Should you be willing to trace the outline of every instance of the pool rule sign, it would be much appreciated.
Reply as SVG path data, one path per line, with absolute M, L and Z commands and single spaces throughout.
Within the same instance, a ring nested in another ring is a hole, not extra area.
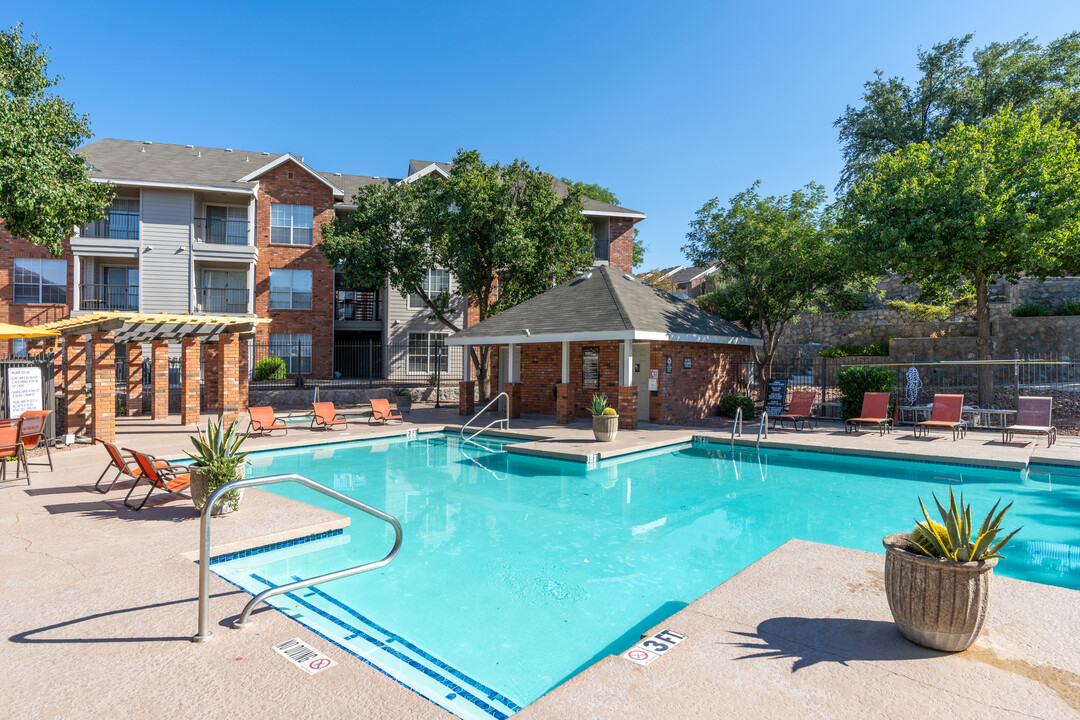
M 783 413 L 787 389 L 788 380 L 770 380 L 767 385 L 767 390 L 765 406 L 765 412 L 770 416 L 775 416 Z
M 8 398 L 8 416 L 14 418 L 29 410 L 42 410 L 42 374 L 40 368 L 34 367 L 9 367 L 7 380 Z

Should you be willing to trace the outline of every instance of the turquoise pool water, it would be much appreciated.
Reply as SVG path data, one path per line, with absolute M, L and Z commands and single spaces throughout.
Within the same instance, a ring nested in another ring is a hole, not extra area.
M 734 451 L 719 445 L 679 446 L 604 462 L 589 470 L 581 463 L 533 458 L 503 452 L 499 441 L 464 447 L 455 435 L 431 434 L 412 439 L 369 441 L 251 454 L 254 475 L 298 472 L 396 516 L 405 528 L 401 554 L 383 569 L 274 599 L 272 604 L 462 717 L 505 717 L 607 654 L 624 651 L 645 631 L 790 538 L 797 538 L 881 553 L 882 536 L 911 528 L 918 510 L 916 498 L 962 490 L 980 519 L 998 497 L 1015 503 L 1005 525 L 1024 527 L 997 568 L 1000 575 L 1080 589 L 1080 472 L 1048 467 L 1017 471 L 785 451 Z M 383 523 L 356 512 L 350 528 L 338 536 L 215 564 L 214 572 L 251 591 L 383 557 L 393 542 L 392 531 Z M 347 509 L 304 487 L 281 484 L 273 491 L 343 513 Z

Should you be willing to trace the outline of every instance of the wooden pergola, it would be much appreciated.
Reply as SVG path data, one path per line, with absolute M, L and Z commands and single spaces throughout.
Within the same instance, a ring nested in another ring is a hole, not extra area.
M 181 424 L 188 425 L 197 423 L 203 402 L 200 380 L 200 360 L 205 349 L 205 375 L 208 405 L 226 422 L 236 420 L 239 412 L 246 408 L 247 382 L 247 340 L 253 337 L 258 324 L 270 323 L 269 319 L 244 316 L 225 316 L 127 312 L 95 312 L 37 326 L 39 330 L 54 332 L 65 338 L 64 383 L 68 432 L 86 434 L 110 442 L 115 439 L 116 349 L 118 343 L 125 344 L 127 368 L 127 411 L 129 415 L 139 414 L 142 404 L 143 343 L 150 343 L 152 372 L 150 408 L 153 420 L 168 417 L 168 350 L 170 341 L 179 341 L 181 346 Z M 87 351 L 90 355 L 90 378 L 87 373 Z M 91 392 L 86 392 L 88 378 Z

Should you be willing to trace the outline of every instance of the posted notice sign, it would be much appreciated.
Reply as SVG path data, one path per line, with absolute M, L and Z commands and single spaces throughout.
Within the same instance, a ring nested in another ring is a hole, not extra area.
M 42 410 L 42 373 L 40 368 L 32 367 L 9 367 L 7 380 L 8 390 L 8 417 L 18 417 L 24 412 L 30 410 Z
M 769 380 L 767 387 L 767 392 L 765 406 L 765 411 L 770 417 L 777 415 L 782 414 L 785 404 L 788 380 Z

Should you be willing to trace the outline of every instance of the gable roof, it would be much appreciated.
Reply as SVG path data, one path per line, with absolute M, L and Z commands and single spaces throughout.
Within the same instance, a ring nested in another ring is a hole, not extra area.
M 245 192 L 250 192 L 257 183 L 239 180 L 254 170 L 282 157 L 282 155 L 262 152 L 104 138 L 83 146 L 79 150 L 91 167 L 90 178 L 133 183 L 204 187 Z
M 676 284 L 690 282 L 700 277 L 711 274 L 717 271 L 717 265 L 705 267 L 682 267 L 666 277 Z
M 399 183 L 401 179 L 327 172 L 319 172 L 322 176 L 339 186 L 343 192 L 343 202 L 336 203 L 336 207 L 343 208 L 354 208 L 353 198 L 360 188 L 373 184 L 386 185 Z
M 240 178 L 238 182 L 249 182 L 254 181 L 259 177 L 278 166 L 288 161 L 292 162 L 332 189 L 336 195 L 343 195 L 343 190 L 318 172 L 303 162 L 302 158 L 295 156 L 290 153 L 286 153 Z
M 566 340 L 581 341 L 616 340 L 663 340 L 744 345 L 761 345 L 763 341 L 754 334 L 610 266 L 597 266 L 585 274 L 451 336 L 445 343 L 452 345 L 557 342 Z

